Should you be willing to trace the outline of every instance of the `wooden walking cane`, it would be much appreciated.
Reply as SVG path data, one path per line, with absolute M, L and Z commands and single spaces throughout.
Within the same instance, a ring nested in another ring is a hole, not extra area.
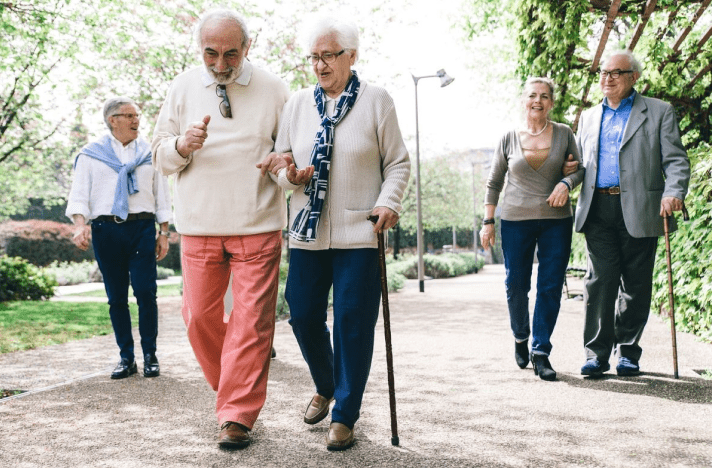
M 383 317 L 385 336 L 387 367 L 390 409 L 391 427 L 392 437 L 391 441 L 393 446 L 399 446 L 399 439 L 397 431 L 396 401 L 395 396 L 392 347 L 391 342 L 390 317 L 388 295 L 388 290 L 386 270 L 384 233 L 382 231 L 377 234 L 380 269 L 383 312 Z M 378 220 L 378 216 L 369 216 L 368 220 L 375 224 Z
M 667 266 L 667 271 L 669 290 L 669 309 L 671 328 L 671 332 L 673 353 L 674 375 L 675 380 L 679 378 L 678 371 L 678 365 L 675 322 L 674 309 L 674 297 L 672 271 L 671 260 L 671 256 L 670 237 L 668 216 L 664 216 L 664 228 Z M 689 216 L 683 202 L 683 220 L 687 221 L 689 220 Z

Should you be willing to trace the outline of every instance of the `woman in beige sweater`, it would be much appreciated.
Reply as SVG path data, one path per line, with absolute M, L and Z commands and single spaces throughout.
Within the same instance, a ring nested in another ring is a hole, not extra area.
M 393 101 L 385 90 L 363 82 L 351 68 L 358 56 L 358 31 L 354 25 L 333 19 L 323 19 L 312 32 L 308 57 L 318 81 L 317 87 L 297 92 L 285 105 L 275 146 L 277 153 L 292 153 L 293 163 L 279 172 L 279 185 L 293 191 L 290 208 L 290 265 L 285 295 L 290 308 L 290 322 L 315 384 L 316 391 L 307 408 L 304 419 L 307 424 L 316 424 L 328 415 L 330 403 L 335 400 L 330 427 L 327 436 L 327 450 L 345 450 L 354 443 L 353 429 L 358 417 L 372 358 L 375 326 L 378 317 L 380 290 L 376 232 L 393 227 L 398 220 L 402 197 L 408 181 L 410 168 L 409 157 L 401 136 Z M 326 321 L 329 291 L 333 284 L 334 348 Z M 372 214 L 380 217 L 375 227 L 367 219 Z
M 557 376 L 548 359 L 552 346 L 550 340 L 559 312 L 563 283 L 570 253 L 572 230 L 572 212 L 568 193 L 583 180 L 583 168 L 562 178 L 562 168 L 568 155 L 580 162 L 574 135 L 569 127 L 549 121 L 548 116 L 554 104 L 554 83 L 546 78 L 530 78 L 525 84 L 522 100 L 526 124 L 520 129 L 509 131 L 502 137 L 496 150 L 488 179 L 485 200 L 485 217 L 480 235 L 483 247 L 487 248 L 495 243 L 494 214 L 507 175 L 507 181 L 500 213 L 502 244 L 506 270 L 506 288 L 511 327 L 515 338 L 515 358 L 520 368 L 525 368 L 531 358 L 535 374 L 544 380 L 555 380 Z M 531 330 L 528 306 L 533 260 L 535 249 L 539 263 L 536 300 Z M 528 342 L 530 334 L 533 338 L 530 357 Z

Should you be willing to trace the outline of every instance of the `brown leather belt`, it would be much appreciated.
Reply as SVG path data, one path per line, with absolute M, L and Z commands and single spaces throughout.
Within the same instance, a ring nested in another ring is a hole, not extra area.
M 144 220 L 155 219 L 155 214 L 147 212 L 142 212 L 140 213 L 134 213 L 128 214 L 127 219 L 123 220 L 115 215 L 104 215 L 98 216 L 92 221 L 100 221 L 117 223 L 121 223 L 129 221 Z
M 598 193 L 610 195 L 620 195 L 621 191 L 619 186 L 614 186 L 616 187 L 601 188 L 597 188 L 596 191 Z

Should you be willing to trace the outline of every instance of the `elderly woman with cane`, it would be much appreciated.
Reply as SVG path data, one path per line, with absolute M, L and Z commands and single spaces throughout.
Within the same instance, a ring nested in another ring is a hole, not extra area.
M 335 18 L 321 18 L 310 32 L 308 59 L 319 83 L 313 88 L 297 92 L 286 104 L 282 115 L 275 149 L 289 166 L 280 170 L 278 162 L 263 163 L 263 171 L 277 172 L 280 186 L 293 190 L 290 209 L 290 264 L 285 294 L 290 310 L 290 323 L 317 390 L 306 408 L 304 423 L 316 424 L 328 415 L 331 402 L 335 401 L 326 441 L 327 450 L 345 450 L 354 444 L 354 426 L 358 418 L 373 353 L 375 327 L 379 313 L 380 283 L 376 233 L 393 227 L 398 221 L 402 197 L 410 174 L 410 160 L 400 132 L 393 101 L 386 91 L 361 79 L 352 67 L 358 58 L 359 38 L 356 26 Z M 333 349 L 326 320 L 329 292 L 333 285 Z M 371 214 L 379 217 L 375 225 L 368 220 Z
M 584 170 L 580 168 L 562 179 L 562 168 L 568 156 L 580 162 L 574 135 L 567 126 L 549 121 L 548 116 L 554 105 L 554 83 L 546 78 L 530 78 L 525 83 L 522 98 L 524 125 L 505 134 L 497 146 L 486 186 L 485 205 L 485 217 L 480 235 L 483 247 L 487 248 L 495 243 L 494 216 L 506 175 L 508 180 L 501 208 L 501 233 L 506 272 L 506 288 L 511 327 L 515 338 L 515 359 L 520 368 L 525 368 L 531 358 L 535 374 L 544 380 L 556 380 L 556 373 L 548 360 L 552 347 L 550 340 L 559 312 L 563 284 L 569 257 L 572 233 L 572 211 L 568 193 L 582 181 Z M 535 248 L 539 264 L 537 280 L 537 291 L 531 330 L 528 301 Z M 528 344 L 530 333 L 533 337 L 530 356 Z

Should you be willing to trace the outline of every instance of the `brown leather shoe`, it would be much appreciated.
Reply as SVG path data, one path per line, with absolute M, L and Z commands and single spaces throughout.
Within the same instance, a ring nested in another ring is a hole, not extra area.
M 346 425 L 336 422 L 331 422 L 326 438 L 327 446 L 328 451 L 338 451 L 345 450 L 351 447 L 355 443 L 353 429 L 349 429 Z
M 315 424 L 324 419 L 328 415 L 330 403 L 333 401 L 333 396 L 330 400 L 318 394 L 315 394 L 305 412 L 304 418 L 304 422 L 308 424 Z
M 227 421 L 222 424 L 218 439 L 218 444 L 221 448 L 230 449 L 239 449 L 247 447 L 251 441 L 246 427 L 238 423 L 230 421 Z

